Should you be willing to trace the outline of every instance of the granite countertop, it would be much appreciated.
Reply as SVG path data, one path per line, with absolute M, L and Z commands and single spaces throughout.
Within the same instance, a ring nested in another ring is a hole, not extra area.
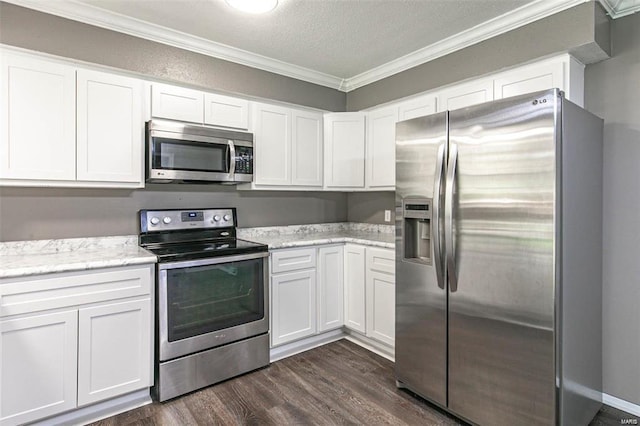
M 12 278 L 51 273 L 87 270 L 98 268 L 156 263 L 156 256 L 138 247 L 138 236 L 86 238 L 8 242 L 0 243 L 0 278 Z
M 237 232 L 238 238 L 266 244 L 272 249 L 277 249 L 310 246 L 338 243 L 352 243 L 391 249 L 395 248 L 394 225 L 379 225 L 347 222 L 343 223 L 267 227 L 251 228 L 240 228 Z
M 54 273 L 87 270 L 99 268 L 155 263 L 156 256 L 138 246 L 138 236 L 125 236 L 6 242 L 0 244 L 0 279 Z M 395 245 L 394 227 L 390 225 L 379 225 L 355 223 L 331 223 L 323 224 L 249 228 L 237 229 L 237 237 L 243 239 L 266 244 L 272 249 L 277 249 L 331 244 L 350 243 L 393 249 Z

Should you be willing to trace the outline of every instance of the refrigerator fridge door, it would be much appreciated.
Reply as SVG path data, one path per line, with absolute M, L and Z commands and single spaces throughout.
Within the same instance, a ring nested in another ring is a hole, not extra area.
M 557 89 L 449 112 L 450 151 L 458 151 L 454 170 L 448 170 L 447 189 L 445 234 L 448 266 L 456 282 L 450 282 L 449 307 L 449 410 L 477 425 L 550 425 L 556 423 L 556 395 L 554 329 L 555 271 L 554 267 L 557 145 L 560 97 Z
M 403 386 L 442 406 L 446 406 L 446 320 L 446 297 L 442 234 L 442 210 L 444 174 L 447 142 L 446 112 L 397 123 L 396 131 L 396 317 L 395 368 L 399 386 Z

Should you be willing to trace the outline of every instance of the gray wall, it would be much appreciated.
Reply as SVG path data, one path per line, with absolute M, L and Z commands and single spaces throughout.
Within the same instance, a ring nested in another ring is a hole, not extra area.
M 227 207 L 237 207 L 240 227 L 336 222 L 347 221 L 347 195 L 343 193 L 269 192 L 237 191 L 232 187 L 216 185 L 165 185 L 155 184 L 141 190 L 35 188 L 0 188 L 0 241 L 138 234 L 137 211 L 141 209 Z
M 609 51 L 609 34 L 608 19 L 600 4 L 596 2 L 589 2 L 580 5 L 453 53 L 407 70 L 347 93 L 347 111 L 356 111 L 400 98 L 513 66 L 554 53 L 569 51 L 584 63 L 589 63 L 607 58 Z
M 161 79 L 198 87 L 276 100 L 334 111 L 344 111 L 346 94 L 337 90 L 222 60 L 66 19 L 6 3 L 0 1 L 0 43 L 122 69 Z
M 347 200 L 347 206 L 348 221 L 352 222 L 356 222 L 395 225 L 395 192 L 356 192 L 354 193 L 349 193 Z M 391 210 L 391 222 L 384 222 L 384 210 Z
M 604 392 L 640 405 L 640 169 L 640 13 L 612 21 L 612 32 L 613 58 L 587 67 L 585 77 L 585 108 L 605 119 L 604 170 L 604 197 L 603 304 Z

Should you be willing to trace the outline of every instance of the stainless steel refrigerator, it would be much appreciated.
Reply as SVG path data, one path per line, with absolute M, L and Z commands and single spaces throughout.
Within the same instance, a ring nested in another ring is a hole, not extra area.
M 469 422 L 487 426 L 512 425 L 586 425 L 600 408 L 602 399 L 601 289 L 602 275 L 602 120 L 564 99 L 562 93 L 555 89 L 398 122 L 396 132 L 396 383 Z

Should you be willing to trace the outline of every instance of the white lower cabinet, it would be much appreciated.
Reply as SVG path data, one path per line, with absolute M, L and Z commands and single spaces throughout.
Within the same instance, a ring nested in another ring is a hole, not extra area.
M 315 334 L 316 330 L 316 268 L 306 270 L 273 275 L 271 279 L 272 314 L 271 335 L 271 344 L 275 346 Z
M 366 331 L 365 274 L 365 247 L 351 244 L 346 244 L 344 250 L 344 287 L 345 291 L 344 296 L 345 326 L 350 329 L 357 331 L 364 334 Z
M 317 288 L 318 332 L 322 332 L 342 327 L 344 323 L 343 307 L 344 303 L 343 270 L 343 263 L 344 255 L 342 246 L 333 246 L 331 247 L 322 247 L 318 249 L 318 284 Z
M 366 297 L 367 313 L 366 334 L 367 336 L 392 346 L 395 344 L 395 279 L 394 275 L 368 270 L 366 277 Z
M 346 244 L 345 249 L 345 326 L 368 337 L 391 346 L 395 346 L 395 250 Z
M 26 423 L 76 408 L 77 382 L 77 311 L 68 311 L 28 316 L 17 319 L 4 320 L 0 322 L 2 356 L 1 361 L 1 405 L 0 424 L 5 425 L 14 425 Z
M 271 346 L 275 347 L 307 337 L 343 327 L 391 347 L 395 346 L 395 251 L 391 249 L 371 247 L 347 243 L 347 244 L 277 250 L 271 253 Z
M 64 273 L 0 280 L 0 361 L 0 425 L 13 425 L 35 421 L 83 406 L 152 386 L 153 350 L 152 344 L 153 316 L 151 293 L 153 274 L 153 265 L 137 265 L 126 267 Z
M 78 315 L 78 407 L 113 397 L 148 386 L 151 382 L 151 371 L 150 366 L 153 362 L 151 347 L 151 302 L 149 298 L 80 309 Z

